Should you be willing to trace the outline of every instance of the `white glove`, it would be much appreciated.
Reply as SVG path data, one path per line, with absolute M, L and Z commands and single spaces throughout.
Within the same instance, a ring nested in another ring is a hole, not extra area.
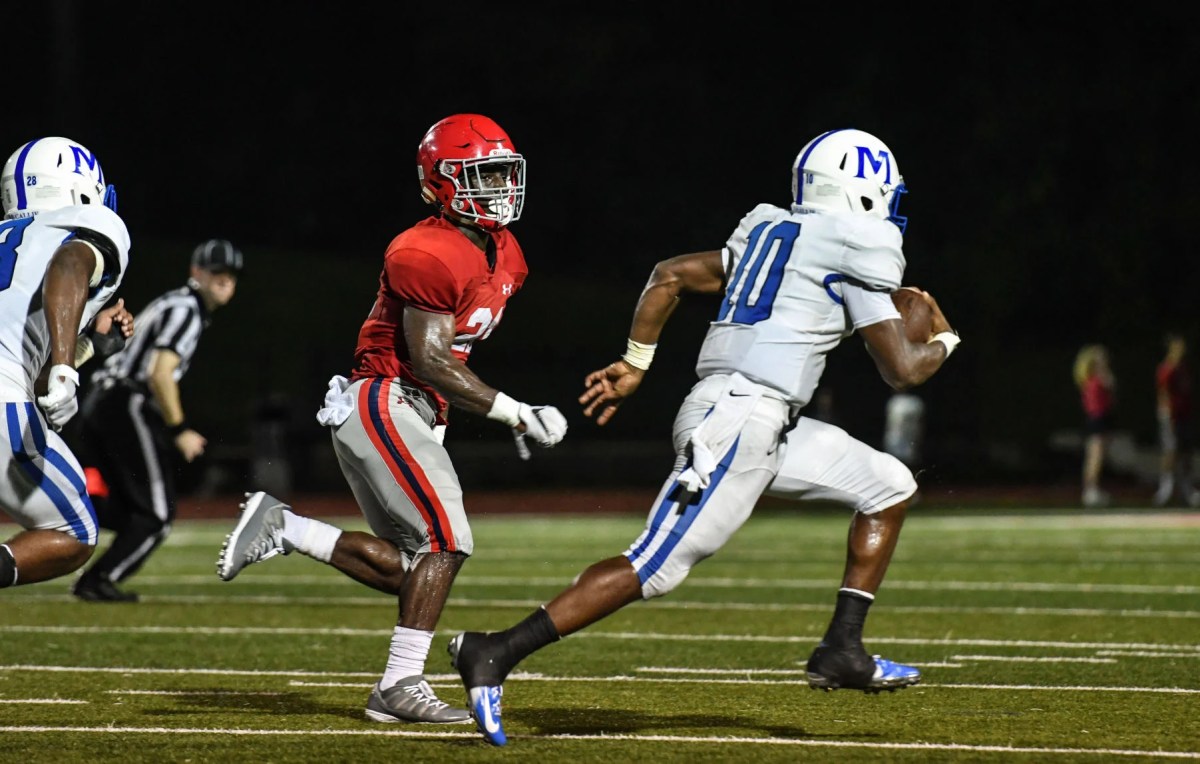
M 564 416 L 553 406 L 530 406 L 526 404 L 520 404 L 518 415 L 521 423 L 525 425 L 526 429 L 524 433 L 515 432 L 517 437 L 522 441 L 526 437 L 530 437 L 543 447 L 552 447 L 563 439 L 568 428 L 568 423 Z
M 564 416 L 553 406 L 531 406 L 517 401 L 504 393 L 497 393 L 491 409 L 487 415 L 489 419 L 501 422 L 513 428 L 513 432 L 520 458 L 526 461 L 529 457 L 529 452 L 524 440 L 527 435 L 544 447 L 550 447 L 562 440 L 567 430 L 567 422 Z M 517 429 L 520 424 L 525 424 L 526 430 L 523 434 Z
M 76 395 L 79 382 L 78 372 L 68 364 L 58 364 L 51 367 L 49 374 L 47 395 L 38 397 L 37 403 L 43 410 L 52 428 L 57 432 L 78 412 L 79 405 Z

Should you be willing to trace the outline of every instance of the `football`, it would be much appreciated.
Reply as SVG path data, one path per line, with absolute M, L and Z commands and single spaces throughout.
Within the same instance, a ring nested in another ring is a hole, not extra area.
M 927 343 L 932 335 L 932 315 L 931 310 L 921 291 L 914 287 L 902 287 L 891 293 L 892 301 L 900 314 L 904 324 L 906 336 L 910 342 L 919 343 Z

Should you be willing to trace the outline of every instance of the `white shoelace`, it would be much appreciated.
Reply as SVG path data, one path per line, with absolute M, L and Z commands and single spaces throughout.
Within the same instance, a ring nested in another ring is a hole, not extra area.
M 260 539 L 247 550 L 247 559 L 251 561 L 260 561 L 271 557 L 281 552 L 283 545 L 283 532 L 281 528 L 273 530 L 268 536 Z
M 423 680 L 420 682 L 412 685 L 408 685 L 403 688 L 406 693 L 422 704 L 436 708 L 443 708 L 448 707 L 448 704 L 440 700 L 434 693 L 427 681 Z

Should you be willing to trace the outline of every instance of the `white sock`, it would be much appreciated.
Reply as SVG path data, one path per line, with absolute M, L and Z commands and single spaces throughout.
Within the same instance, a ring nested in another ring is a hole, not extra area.
M 301 553 L 326 563 L 331 561 L 334 547 L 343 530 L 326 523 L 298 515 L 289 510 L 283 509 L 285 543 Z
M 395 626 L 389 650 L 389 659 L 383 676 L 379 683 L 380 690 L 395 686 L 400 680 L 416 675 L 423 674 L 426 659 L 432 642 L 433 632 Z
M 875 595 L 862 590 L 860 590 L 848 587 L 843 587 L 839 589 L 839 593 L 848 593 L 853 594 L 871 601 L 875 600 Z

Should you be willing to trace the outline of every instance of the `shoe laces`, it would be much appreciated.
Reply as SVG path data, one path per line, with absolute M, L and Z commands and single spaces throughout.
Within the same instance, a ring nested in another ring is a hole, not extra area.
M 419 703 L 437 709 L 446 708 L 450 706 L 438 698 L 427 681 L 424 679 L 416 683 L 409 685 L 403 687 L 404 692 L 410 696 Z
M 273 528 L 265 535 L 256 539 L 247 551 L 247 559 L 254 561 L 265 559 L 283 551 L 283 528 Z

